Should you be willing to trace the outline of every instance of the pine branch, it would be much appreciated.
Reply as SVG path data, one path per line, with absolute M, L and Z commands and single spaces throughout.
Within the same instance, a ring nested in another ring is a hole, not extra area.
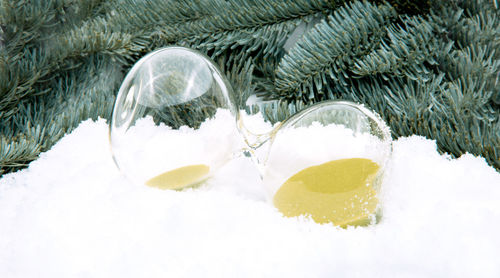
M 198 49 L 216 60 L 233 84 L 241 109 L 249 95 L 257 94 L 277 101 L 260 103 L 259 108 L 270 121 L 278 121 L 306 106 L 324 99 L 345 99 L 364 103 L 382 115 L 391 127 L 394 136 L 420 134 L 436 140 L 441 150 L 457 156 L 467 151 L 484 157 L 499 170 L 498 162 L 500 93 L 498 89 L 500 76 L 500 32 L 499 11 L 490 0 L 462 0 L 434 3 L 423 1 L 389 0 L 388 4 L 376 5 L 365 2 L 355 2 L 340 8 L 344 1 L 314 0 L 285 1 L 277 0 L 182 0 L 178 1 L 140 0 L 89 0 L 75 1 L 57 0 L 37 1 L 0 1 L 0 164 L 2 171 L 11 171 L 23 166 L 47 149 L 82 120 L 110 114 L 117 87 L 127 69 L 144 54 L 154 49 L 169 45 L 183 45 Z M 305 25 L 313 27 L 295 41 L 294 33 Z
M 101 57 L 93 57 L 83 69 L 87 75 L 81 75 L 78 70 L 70 71 L 67 75 L 56 80 L 52 80 L 53 85 L 51 94 L 47 94 L 26 99 L 20 104 L 18 116 L 12 118 L 0 127 L 0 173 L 12 171 L 23 167 L 36 158 L 40 152 L 46 151 L 68 132 L 77 126 L 80 122 L 89 118 L 96 119 L 100 117 L 106 118 L 110 117 L 114 100 L 114 94 L 123 77 L 119 67 L 109 59 Z
M 276 91 L 273 97 L 301 99 L 305 101 L 317 101 L 326 98 L 333 98 L 334 92 L 329 89 L 331 81 L 347 85 L 347 80 L 351 75 L 349 70 L 354 64 L 355 59 L 370 53 L 372 49 L 378 45 L 386 32 L 385 28 L 396 16 L 394 9 L 387 5 L 375 6 L 367 2 L 356 2 L 348 6 L 339 8 L 325 21 L 318 24 L 298 42 L 282 60 L 276 71 L 276 77 L 275 81 Z
M 433 12 L 427 17 L 403 16 L 391 24 L 369 23 L 384 30 L 385 35 L 371 48 L 371 52 L 360 55 L 352 55 L 352 47 L 344 36 L 338 36 L 346 26 L 352 26 L 350 17 L 345 15 L 343 23 L 336 21 L 337 28 L 325 28 L 329 22 L 320 23 L 284 57 L 279 67 L 274 89 L 270 96 L 274 98 L 310 103 L 325 99 L 346 99 L 366 104 L 380 114 L 389 123 L 395 137 L 417 134 L 436 139 L 440 150 L 458 156 L 466 152 L 484 156 L 491 165 L 500 169 L 498 158 L 500 137 L 498 96 L 499 62 L 497 57 L 499 24 L 493 14 L 496 10 L 484 7 L 480 10 L 461 12 L 458 7 L 454 10 L 448 7 Z M 322 50 L 326 38 L 335 38 L 335 42 L 330 42 L 328 48 L 339 45 L 335 50 Z M 339 53 L 348 53 L 348 62 L 338 63 Z M 344 9 L 355 15 L 353 5 Z M 365 8 L 370 4 L 357 2 Z M 473 17 L 461 17 L 468 13 Z M 334 13 L 340 13 L 341 8 Z
M 47 93 L 51 89 L 46 85 L 51 79 L 57 77 L 58 73 L 78 66 L 82 61 L 69 60 L 73 56 L 82 57 L 86 50 L 91 54 L 99 51 L 95 47 L 91 51 L 87 49 L 89 45 L 95 45 L 102 41 L 112 44 L 116 42 L 111 42 L 117 36 L 100 40 L 93 44 L 89 44 L 96 34 L 85 33 L 85 39 L 75 42 L 75 38 L 69 43 L 63 44 L 69 40 L 54 35 L 72 28 L 79 22 L 74 15 L 83 6 L 92 11 L 100 10 L 102 3 L 95 1 L 83 1 L 72 6 L 63 1 L 36 1 L 29 5 L 21 1 L 4 1 L 0 10 L 2 15 L 2 38 L 5 43 L 0 49 L 0 80 L 5 81 L 0 83 L 0 122 L 7 121 L 18 112 L 20 102 L 24 99 L 33 95 L 39 95 Z M 89 15 L 82 12 L 80 16 L 82 20 Z M 107 46 L 103 45 L 100 50 Z
M 401 24 L 388 26 L 387 31 L 388 40 L 381 43 L 378 49 L 356 61 L 352 69 L 352 73 L 356 75 L 361 76 L 381 74 L 383 78 L 386 74 L 397 76 L 405 76 L 411 80 L 415 80 L 419 82 L 427 82 L 433 75 L 433 66 L 438 65 L 437 56 L 446 56 L 452 47 L 452 43 L 444 44 L 435 38 L 435 33 L 432 25 L 426 20 L 420 17 L 403 17 Z

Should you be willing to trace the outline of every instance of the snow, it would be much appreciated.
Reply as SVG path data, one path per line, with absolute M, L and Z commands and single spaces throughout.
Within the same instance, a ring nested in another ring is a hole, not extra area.
M 219 108 L 213 118 L 205 121 L 196 129 L 186 126 L 182 126 L 178 129 L 173 129 L 163 123 L 156 127 L 152 117 L 148 116 L 138 119 L 135 124 L 125 130 L 125 126 L 115 130 L 110 138 L 114 157 L 121 169 L 129 178 L 138 182 L 143 182 L 164 172 L 189 165 L 203 164 L 210 166 L 211 171 L 219 168 L 232 158 L 234 153 L 243 147 L 243 141 L 238 134 L 234 115 L 228 110 Z
M 24 170 L 3 176 L 0 180 L 0 277 L 340 277 L 500 277 L 500 175 L 481 158 L 467 154 L 456 160 L 437 153 L 435 142 L 418 136 L 402 138 L 394 142 L 392 159 L 383 188 L 383 219 L 374 226 L 343 229 L 315 223 L 307 218 L 285 218 L 265 199 L 265 191 L 255 166 L 246 156 L 232 160 L 202 187 L 179 192 L 161 190 L 129 183 L 114 166 L 109 149 L 107 124 L 103 119 L 96 122 L 86 121 Z

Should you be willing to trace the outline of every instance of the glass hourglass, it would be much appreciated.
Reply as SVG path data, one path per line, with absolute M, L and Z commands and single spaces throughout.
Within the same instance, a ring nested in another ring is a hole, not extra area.
M 166 47 L 146 55 L 135 64 L 125 78 L 119 90 L 114 108 L 109 132 L 113 159 L 123 174 L 134 182 L 164 189 L 180 189 L 198 184 L 211 176 L 214 172 L 231 159 L 234 153 L 241 148 L 241 142 L 236 123 L 238 116 L 231 87 L 225 77 L 209 58 L 199 52 L 181 47 Z
M 181 189 L 201 183 L 208 178 L 243 149 L 251 153 L 261 173 L 271 201 L 286 216 L 309 215 L 315 221 L 321 223 L 330 222 L 339 226 L 371 224 L 378 211 L 378 196 L 388 160 L 391 153 L 391 138 L 389 129 L 379 116 L 361 105 L 344 101 L 328 101 L 313 105 L 273 126 L 261 121 L 250 120 L 253 116 L 237 110 L 231 86 L 212 61 L 202 53 L 181 47 L 167 47 L 148 54 L 137 62 L 127 75 L 120 88 L 114 108 L 110 128 L 110 141 L 114 161 L 123 174 L 136 183 L 164 189 Z
M 384 175 L 392 151 L 390 130 L 379 116 L 363 106 L 347 101 L 326 101 L 311 106 L 292 116 L 278 125 L 267 135 L 266 151 L 257 158 L 269 199 L 282 214 L 292 217 L 302 215 L 309 216 L 317 223 L 332 223 L 341 227 L 364 225 L 373 223 L 379 214 L 379 194 Z M 262 143 L 262 136 L 253 138 L 251 132 L 247 132 L 247 140 Z

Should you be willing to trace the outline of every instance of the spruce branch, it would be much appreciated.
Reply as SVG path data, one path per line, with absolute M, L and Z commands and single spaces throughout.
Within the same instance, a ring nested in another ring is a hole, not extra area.
M 500 137 L 498 96 L 499 60 L 496 56 L 498 52 L 498 21 L 492 14 L 497 12 L 486 7 L 473 12 L 461 11 L 458 7 L 454 9 L 437 9 L 428 16 L 401 16 L 398 21 L 382 26 L 386 33 L 367 55 L 350 56 L 351 66 L 343 68 L 338 75 L 321 75 L 321 71 L 328 71 L 330 67 L 338 71 L 338 63 L 332 63 L 328 55 L 317 55 L 324 38 L 331 34 L 332 29 L 319 29 L 327 23 L 319 23 L 312 31 L 323 32 L 322 37 L 312 32 L 296 45 L 295 49 L 300 54 L 290 58 L 292 51 L 281 62 L 277 76 L 276 85 L 270 96 L 274 98 L 309 103 L 324 99 L 345 99 L 366 104 L 380 114 L 389 124 L 395 137 L 417 134 L 436 139 L 440 150 L 458 156 L 466 152 L 484 156 L 491 165 L 499 169 L 498 150 Z M 346 53 L 350 53 L 351 47 L 344 47 Z M 315 80 L 304 73 L 314 76 L 321 76 Z M 337 25 L 350 26 L 346 23 Z
M 326 98 L 322 96 L 325 88 L 328 98 L 333 98 L 334 92 L 329 89 L 331 81 L 347 85 L 347 80 L 350 76 L 350 69 L 354 64 L 355 59 L 370 53 L 372 49 L 378 45 L 386 32 L 385 28 L 396 16 L 394 9 L 388 5 L 376 6 L 366 2 L 355 2 L 347 6 L 338 9 L 324 21 L 318 24 L 297 43 L 281 61 L 276 71 L 275 85 L 276 89 L 274 97 L 281 98 L 281 97 L 299 99 L 306 101 L 316 101 Z
M 313 0 L 284 1 L 280 0 L 181 0 L 177 1 L 141 0 L 85 0 L 79 1 L 57 0 L 37 1 L 3 0 L 0 4 L 0 168 L 7 173 L 26 165 L 84 119 L 109 116 L 118 84 L 128 68 L 144 54 L 154 49 L 170 45 L 182 45 L 195 48 L 209 55 L 219 64 L 234 86 L 240 108 L 244 108 L 247 96 L 262 96 L 275 100 L 261 103 L 258 107 L 270 121 L 281 121 L 287 116 L 317 101 L 327 99 L 345 99 L 363 103 L 383 116 L 390 126 L 395 137 L 419 134 L 436 140 L 441 151 L 457 156 L 465 152 L 484 156 L 490 164 L 499 169 L 500 64 L 500 34 L 499 10 L 491 0 L 461 0 L 442 2 L 391 0 L 381 5 L 381 1 L 362 2 L 356 1 L 339 8 L 345 1 Z M 303 24 L 314 26 L 295 41 L 293 35 Z
M 352 73 L 361 76 L 381 74 L 384 75 L 404 76 L 419 82 L 427 82 L 433 75 L 433 67 L 437 65 L 437 56 L 447 55 L 451 49 L 453 44 L 450 42 L 445 45 L 435 38 L 435 33 L 432 25 L 426 20 L 420 17 L 403 17 L 401 24 L 388 26 L 387 31 L 388 41 L 383 40 L 378 48 L 367 55 L 356 61 L 352 69 Z
M 23 167 L 36 158 L 40 152 L 46 151 L 68 132 L 74 129 L 81 121 L 91 118 L 95 120 L 99 117 L 108 118 L 110 117 L 114 100 L 114 93 L 123 78 L 120 68 L 108 58 L 94 56 L 86 63 L 83 69 L 87 75 L 81 75 L 79 70 L 69 71 L 67 75 L 51 81 L 53 90 L 50 94 L 36 96 L 26 99 L 19 104 L 18 115 L 3 123 L 0 129 L 0 172 L 9 172 Z

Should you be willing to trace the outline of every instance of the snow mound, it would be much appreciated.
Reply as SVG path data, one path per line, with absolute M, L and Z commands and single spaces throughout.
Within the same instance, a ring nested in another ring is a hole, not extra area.
M 104 120 L 83 122 L 75 131 L 66 136 L 25 170 L 3 176 L 0 180 L 0 277 L 441 277 L 500 277 L 500 175 L 481 158 L 467 155 L 454 159 L 438 154 L 434 141 L 415 136 L 395 141 L 390 171 L 383 186 L 383 219 L 375 226 L 342 229 L 327 225 L 319 225 L 306 218 L 284 218 L 266 199 L 264 190 L 254 165 L 246 158 L 239 158 L 232 161 L 204 186 L 179 192 L 133 185 L 122 177 L 112 162 L 108 141 L 108 127 Z

